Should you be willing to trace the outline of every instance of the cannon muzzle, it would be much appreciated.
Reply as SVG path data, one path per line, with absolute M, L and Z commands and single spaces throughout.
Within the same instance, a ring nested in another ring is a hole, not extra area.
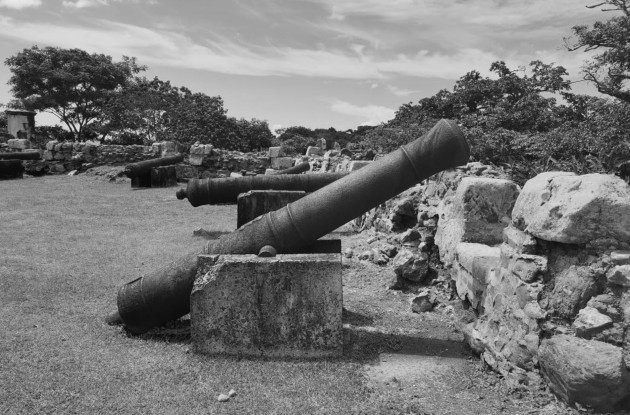
M 205 179 L 193 179 L 189 180 L 185 189 L 179 189 L 176 193 L 176 197 L 181 200 L 187 198 L 193 207 L 204 205 L 227 204 L 236 204 L 238 195 L 253 190 L 280 190 L 313 192 L 347 175 L 347 173 L 321 173 L 323 174 L 267 175 Z
M 428 177 L 443 170 L 465 164 L 469 157 L 469 147 L 461 131 L 454 121 L 441 120 L 425 135 L 363 168 L 336 181 L 276 211 L 263 215 L 215 241 L 211 241 L 204 246 L 162 269 L 137 279 L 121 287 L 118 293 L 118 312 L 128 329 L 137 333 L 142 333 L 153 327 L 185 315 L 190 309 L 190 295 L 197 270 L 197 255 L 202 254 L 258 254 L 262 247 L 269 245 L 274 247 L 278 253 L 293 253 L 311 244 L 317 239 Z

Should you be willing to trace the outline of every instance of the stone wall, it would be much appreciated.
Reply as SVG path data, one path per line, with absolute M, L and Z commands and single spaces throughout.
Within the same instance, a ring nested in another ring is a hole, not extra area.
M 478 318 L 465 326 L 464 330 L 469 343 L 489 365 L 504 375 L 515 386 L 536 384 L 544 379 L 555 393 L 569 404 L 579 403 L 603 412 L 621 408 L 630 409 L 630 252 L 630 186 L 615 176 L 596 174 L 580 176 L 562 172 L 547 172 L 528 181 L 521 190 L 508 181 L 464 180 L 450 198 L 450 207 L 442 210 L 436 239 L 442 258 L 449 267 L 459 296 L 477 312 Z

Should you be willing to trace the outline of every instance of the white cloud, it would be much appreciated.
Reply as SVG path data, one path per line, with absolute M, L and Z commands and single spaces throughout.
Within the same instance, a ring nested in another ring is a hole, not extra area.
M 65 7 L 78 8 L 76 9 L 83 8 L 105 5 L 109 4 L 107 0 L 65 0 L 61 3 Z
M 586 10 L 584 6 L 592 3 L 587 0 L 524 0 L 470 0 L 466 1 L 456 0 L 390 0 L 386 1 L 378 0 L 302 0 L 322 4 L 328 8 L 332 19 L 341 20 L 345 19 L 349 16 L 371 16 L 379 19 L 393 21 L 430 21 L 437 19 L 445 23 L 451 20 L 461 20 L 484 24 L 512 25 L 516 19 L 519 23 L 553 19 L 557 20 L 559 16 L 563 18 L 592 13 Z M 449 12 L 456 11 L 457 16 Z
M 41 0 L 0 0 L 0 7 L 2 7 L 19 10 L 26 8 L 33 7 L 37 7 L 41 6 L 42 2 Z
M 106 6 L 113 2 L 120 3 L 126 1 L 132 3 L 139 3 L 143 2 L 149 4 L 156 4 L 156 0 L 94 0 L 63 0 L 62 5 L 65 7 L 78 9 L 91 7 L 102 6 Z
M 403 76 L 417 78 L 457 79 L 474 68 L 485 74 L 493 61 L 505 60 L 511 68 L 529 63 L 533 58 L 531 51 L 520 54 L 514 52 L 501 54 L 476 47 L 448 48 L 441 52 L 432 51 L 418 46 L 415 51 L 393 55 L 366 48 L 351 42 L 346 49 L 321 46 L 313 48 L 278 46 L 268 43 L 261 46 L 243 44 L 227 38 L 217 36 L 200 41 L 195 41 L 178 30 L 155 29 L 103 20 L 93 20 L 89 27 L 13 21 L 0 19 L 0 37 L 13 38 L 44 46 L 77 47 L 91 52 L 106 53 L 118 58 L 123 55 L 136 56 L 141 64 L 197 69 L 233 75 L 268 76 L 294 76 L 365 80 L 372 82 Z M 575 75 L 584 56 L 557 50 L 541 50 L 535 54 L 545 61 L 565 65 Z M 401 97 L 412 92 L 390 87 L 390 92 Z M 75 2 L 101 2 L 107 0 L 79 0 Z M 408 3 L 412 0 L 400 0 L 394 4 Z
M 331 110 L 339 114 L 351 116 L 361 119 L 361 125 L 376 125 L 389 120 L 393 118 L 396 110 L 391 108 L 375 105 L 360 106 L 339 100 L 332 103 Z
M 394 95 L 400 97 L 405 97 L 415 93 L 419 91 L 410 90 L 399 88 L 393 85 L 388 85 L 386 89 Z

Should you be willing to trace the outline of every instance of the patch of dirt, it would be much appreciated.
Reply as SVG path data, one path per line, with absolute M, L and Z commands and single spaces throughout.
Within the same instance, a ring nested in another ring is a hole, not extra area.
M 82 174 L 89 177 L 93 177 L 98 180 L 117 183 L 129 183 L 132 181 L 124 175 L 123 171 L 125 166 L 124 165 L 116 166 L 108 165 L 103 166 L 96 166 L 88 169 Z
M 358 260 L 355 255 L 351 258 L 343 257 L 344 311 L 344 356 L 364 362 L 369 387 L 387 399 L 407 403 L 408 413 L 423 414 L 550 414 L 558 415 L 579 413 L 559 402 L 546 388 L 535 387 L 519 390 L 511 389 L 500 375 L 491 370 L 466 346 L 460 325 L 474 320 L 474 315 L 454 294 L 448 274 L 443 269 L 435 269 L 430 279 L 422 284 L 409 284 L 403 291 L 387 289 L 396 277 L 391 265 L 380 266 L 368 261 Z M 342 249 L 351 248 L 358 253 L 386 242 L 386 235 L 371 236 L 366 233 L 352 234 L 344 232 L 330 235 L 342 239 Z M 419 292 L 428 289 L 435 304 L 433 311 L 416 314 L 411 309 L 411 301 Z

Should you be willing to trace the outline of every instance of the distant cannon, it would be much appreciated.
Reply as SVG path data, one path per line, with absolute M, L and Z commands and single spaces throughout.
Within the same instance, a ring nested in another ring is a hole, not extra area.
M 24 152 L 8 152 L 0 153 L 0 160 L 41 160 L 41 155 L 39 151 L 26 151 Z
M 283 170 L 275 171 L 277 172 L 270 173 L 270 175 L 292 174 L 299 174 L 310 170 L 311 166 L 309 162 L 304 162 Z
M 190 309 L 190 296 L 197 269 L 197 256 L 201 254 L 258 254 L 263 247 L 270 245 L 279 253 L 295 253 L 313 243 L 319 238 L 419 182 L 440 171 L 467 163 L 469 156 L 469 147 L 461 131 L 455 122 L 442 119 L 425 135 L 363 168 L 336 181 L 278 210 L 259 217 L 235 231 L 207 244 L 199 249 L 157 271 L 131 281 L 120 288 L 117 296 L 118 316 L 130 331 L 140 333 L 185 315 Z
M 321 173 L 323 174 L 267 175 L 221 178 L 207 179 L 192 179 L 188 181 L 186 188 L 179 189 L 176 193 L 177 198 L 181 200 L 187 198 L 193 207 L 204 205 L 227 204 L 236 204 L 238 195 L 253 190 L 281 190 L 313 192 L 347 175 L 347 173 Z
M 184 161 L 184 155 L 178 154 L 177 155 L 159 158 L 128 164 L 125 168 L 123 172 L 126 176 L 132 180 L 131 185 L 132 188 L 145 187 L 164 187 L 176 185 L 176 171 L 173 165 Z

